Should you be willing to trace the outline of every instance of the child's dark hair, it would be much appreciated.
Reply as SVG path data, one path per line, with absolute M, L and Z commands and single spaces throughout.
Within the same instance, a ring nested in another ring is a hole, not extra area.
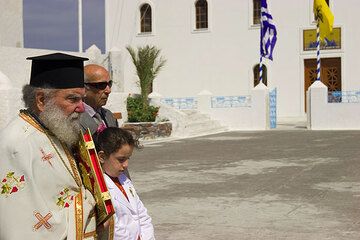
M 104 152 L 106 156 L 108 156 L 112 153 L 118 151 L 123 145 L 127 144 L 133 147 L 138 147 L 138 141 L 134 139 L 132 135 L 129 131 L 116 127 L 108 127 L 101 132 L 94 134 L 93 139 L 95 143 L 97 152 L 102 151 Z

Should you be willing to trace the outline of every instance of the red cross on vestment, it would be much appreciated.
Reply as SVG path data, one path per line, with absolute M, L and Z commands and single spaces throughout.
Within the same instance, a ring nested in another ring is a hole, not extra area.
M 42 154 L 42 158 L 41 158 L 44 162 L 48 162 L 52 167 L 52 164 L 50 160 L 53 158 L 53 154 L 51 153 L 46 154 L 44 150 L 41 148 L 40 150 Z
M 47 229 L 49 229 L 53 226 L 47 221 L 52 217 L 52 214 L 50 212 L 43 217 L 40 213 L 35 211 L 34 214 L 34 215 L 38 220 L 39 222 L 33 226 L 34 230 L 38 230 L 39 228 L 43 226 Z

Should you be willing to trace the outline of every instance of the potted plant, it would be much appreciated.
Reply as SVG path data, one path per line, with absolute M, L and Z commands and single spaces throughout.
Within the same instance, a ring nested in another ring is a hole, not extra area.
M 139 97 L 133 97 L 129 96 L 127 100 L 128 122 L 133 123 L 140 123 L 132 126 L 131 128 L 136 128 L 132 130 L 138 137 L 145 138 L 152 138 L 164 134 L 152 132 L 155 131 L 154 127 L 160 124 L 155 123 L 151 124 L 148 122 L 155 122 L 159 107 L 152 106 L 150 105 L 148 96 L 152 91 L 153 82 L 156 77 L 167 61 L 160 56 L 160 50 L 154 46 L 147 45 L 142 47 L 138 47 L 136 50 L 130 46 L 125 47 L 130 55 L 135 68 L 138 79 L 138 83 L 141 92 Z M 125 128 L 130 128 L 129 124 L 125 124 Z

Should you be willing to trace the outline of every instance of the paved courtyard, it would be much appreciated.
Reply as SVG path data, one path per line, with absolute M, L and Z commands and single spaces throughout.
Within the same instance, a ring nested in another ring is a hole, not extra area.
M 247 240 L 260 239 L 271 239 L 320 240 L 324 239 L 343 240 L 360 239 L 360 163 L 359 155 L 360 131 L 340 131 L 274 130 L 276 131 L 232 132 L 167 142 L 149 144 L 136 152 L 130 162 L 130 172 L 138 192 L 153 219 L 157 240 L 182 240 L 243 239 Z

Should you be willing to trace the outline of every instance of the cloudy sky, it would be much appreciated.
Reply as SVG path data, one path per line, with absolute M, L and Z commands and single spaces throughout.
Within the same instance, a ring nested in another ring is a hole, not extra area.
M 24 33 L 24 44 L 26 48 L 34 48 L 60 50 L 73 51 L 78 51 L 78 0 L 24 0 L 23 5 Z M 105 49 L 105 11 L 104 0 L 82 0 L 83 10 L 83 49 L 85 50 L 93 44 L 96 44 L 104 53 Z

